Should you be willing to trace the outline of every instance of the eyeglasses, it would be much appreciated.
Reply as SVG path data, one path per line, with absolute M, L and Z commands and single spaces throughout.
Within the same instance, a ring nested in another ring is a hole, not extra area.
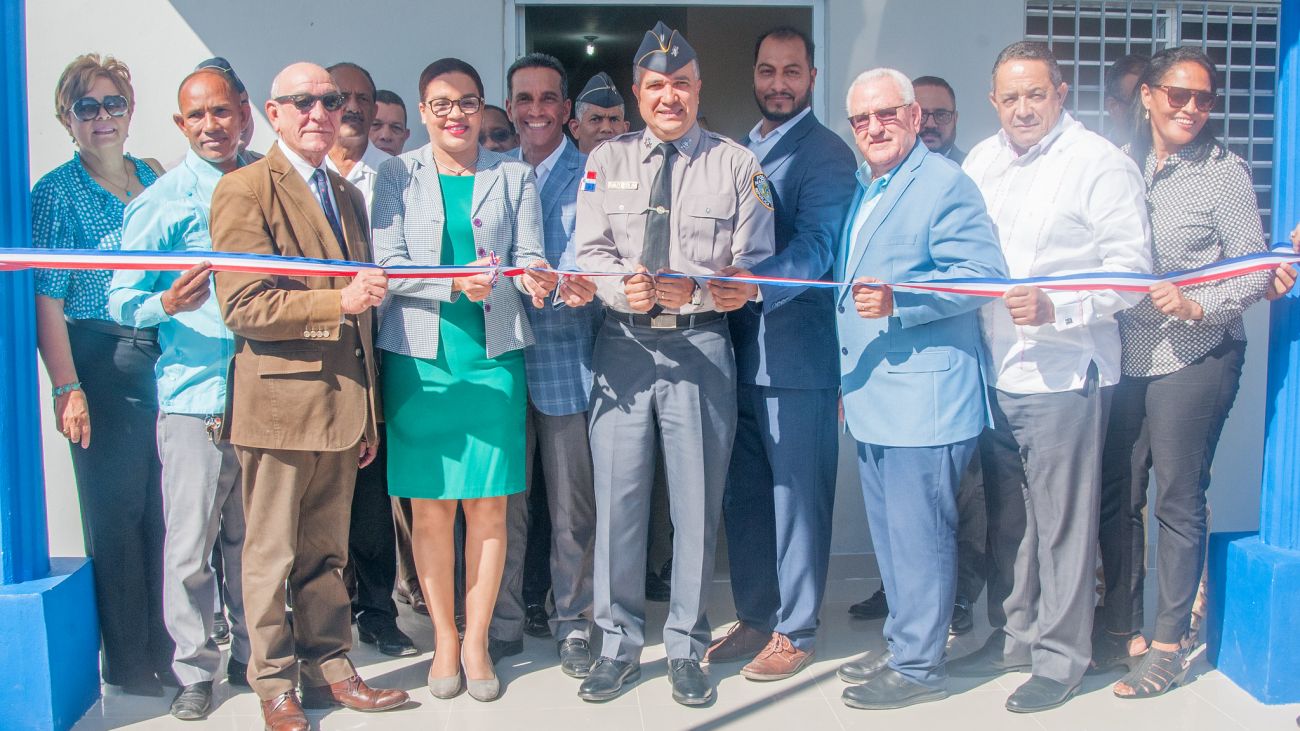
M 499 144 L 504 144 L 514 135 L 510 129 L 502 127 L 498 127 L 490 130 L 485 130 L 484 135 L 493 142 Z
M 1188 102 L 1194 99 L 1196 109 L 1201 112 L 1208 112 L 1213 110 L 1217 104 L 1218 99 L 1212 92 L 1165 85 L 1159 85 L 1154 88 L 1164 91 L 1171 106 L 1176 109 L 1180 109 L 1186 106 Z
M 95 119 L 99 116 L 101 109 L 112 117 L 121 117 L 126 115 L 129 105 L 127 99 L 121 95 L 107 95 L 101 100 L 97 100 L 91 97 L 84 97 L 74 102 L 69 111 L 80 121 L 87 122 Z
M 873 116 L 880 125 L 885 126 L 897 123 L 899 119 L 900 110 L 907 108 L 910 104 L 905 104 L 894 107 L 881 109 L 863 114 L 854 115 L 847 118 L 854 131 L 864 131 L 869 125 Z
M 339 110 L 344 106 L 346 98 L 343 94 L 336 92 L 330 92 L 323 95 L 315 95 L 303 93 L 276 97 L 272 100 L 280 104 L 292 104 L 300 113 L 308 113 L 318 101 L 322 104 L 325 110 L 331 112 Z
M 482 97 L 470 95 L 456 99 L 436 98 L 424 102 L 427 109 L 436 117 L 445 117 L 449 115 L 453 107 L 459 107 L 462 113 L 467 116 L 478 113 L 483 108 L 483 101 Z
M 927 118 L 933 118 L 934 122 L 939 125 L 945 125 L 951 122 L 954 115 L 953 111 L 941 109 L 931 110 L 922 109 L 921 116 L 921 123 L 924 124 Z

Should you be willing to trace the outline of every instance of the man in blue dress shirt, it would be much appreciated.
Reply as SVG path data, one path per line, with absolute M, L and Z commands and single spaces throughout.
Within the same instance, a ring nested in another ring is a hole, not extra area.
M 747 661 L 740 674 L 754 681 L 778 680 L 795 674 L 811 661 L 828 566 L 838 447 L 837 418 L 838 377 L 832 289 L 764 286 L 760 302 L 749 302 L 728 316 L 736 356 L 738 421 L 723 507 L 729 550 L 732 589 L 739 621 L 708 649 L 708 662 Z M 814 117 L 809 104 L 816 80 L 811 39 L 796 29 L 784 27 L 765 32 L 756 43 L 754 75 L 755 98 L 762 116 L 746 142 L 760 162 L 772 188 L 775 213 L 775 254 L 752 268 L 760 275 L 812 279 L 830 276 L 837 235 L 856 189 L 852 149 Z M 720 293 L 728 285 L 713 284 Z

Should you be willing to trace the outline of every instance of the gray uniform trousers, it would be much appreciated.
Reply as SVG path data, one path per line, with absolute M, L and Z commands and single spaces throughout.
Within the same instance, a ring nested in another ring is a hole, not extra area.
M 547 504 L 552 527 L 550 563 L 554 612 L 550 619 L 550 628 L 554 639 L 589 638 L 592 617 L 592 597 L 593 549 L 596 526 L 596 511 L 587 412 L 558 416 L 549 416 L 538 411 L 530 401 L 528 407 L 528 491 L 509 496 L 507 511 L 508 538 L 506 563 L 490 629 L 490 636 L 498 640 L 513 641 L 521 638 L 525 608 L 523 597 L 523 577 L 530 519 L 528 499 L 532 484 L 534 444 L 545 475 Z
M 240 485 L 241 467 L 230 443 L 213 444 L 205 427 L 205 417 L 160 412 L 158 419 L 158 449 L 162 464 L 163 515 L 166 528 L 163 553 L 163 612 L 167 628 L 175 643 L 173 670 L 184 685 L 213 679 L 219 669 L 221 651 L 211 639 L 216 587 L 210 560 L 215 543 L 220 542 L 227 590 L 226 609 L 232 635 L 231 654 L 238 662 L 249 662 L 249 640 L 243 612 L 242 571 L 241 559 L 245 526 Z
M 737 417 L 734 355 L 725 318 L 693 328 L 665 330 L 631 326 L 607 316 L 597 339 L 592 362 L 595 376 L 590 414 L 590 440 L 593 455 L 597 519 L 594 592 L 595 621 L 603 635 L 602 656 L 636 663 L 645 643 L 645 575 L 648 523 L 654 478 L 656 434 L 662 444 L 673 528 L 673 565 L 669 611 L 663 634 L 668 659 L 701 659 L 712 634 L 705 614 L 707 589 L 712 579 L 717 532 Z
M 1005 657 L 1032 663 L 1032 673 L 1072 686 L 1080 682 L 1091 658 L 1091 638 L 1096 600 L 1097 535 L 1100 505 L 1100 459 L 1113 387 L 1099 388 L 1095 368 L 1091 368 L 1083 390 L 1023 395 L 989 389 L 994 425 L 980 436 L 989 516 L 990 571 L 988 584 L 990 624 L 1001 634 Z

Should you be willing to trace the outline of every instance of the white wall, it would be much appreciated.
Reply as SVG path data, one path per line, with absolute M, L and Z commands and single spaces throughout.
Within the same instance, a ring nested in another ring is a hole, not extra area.
M 186 143 L 170 122 L 177 84 L 196 62 L 215 54 L 228 57 L 257 101 L 265 99 L 274 73 L 292 61 L 306 59 L 326 63 L 349 59 L 369 69 L 379 85 L 401 93 L 412 111 L 413 147 L 427 140 L 414 112 L 415 84 L 422 66 L 440 56 L 458 56 L 472 62 L 483 76 L 489 98 L 501 98 L 505 90 L 501 24 L 514 7 L 503 0 L 440 3 L 435 0 L 376 0 L 365 4 L 335 0 L 239 0 L 202 4 L 188 0 L 42 0 L 27 4 L 32 180 L 70 158 L 72 145 L 52 115 L 54 86 L 62 69 L 76 54 L 91 51 L 115 54 L 132 67 L 138 102 L 127 150 L 171 164 L 182 157 Z M 842 100 L 847 85 L 858 72 L 876 65 L 894 66 L 911 76 L 932 74 L 946 77 L 957 90 L 960 111 L 959 144 L 966 149 L 998 128 L 986 97 L 991 64 L 998 50 L 1021 36 L 1024 4 L 1019 0 L 826 0 L 824 47 L 827 59 L 819 79 L 829 98 L 829 126 L 850 141 Z M 1215 529 L 1257 528 L 1267 318 L 1262 306 L 1248 316 L 1251 341 L 1240 395 L 1220 446 L 1211 498 Z M 83 552 L 67 444 L 59 437 L 46 408 L 43 425 L 52 553 L 77 556 Z M 841 448 L 840 488 L 836 507 L 834 551 L 859 554 L 870 549 L 848 440 Z M 264 118 L 260 118 L 254 149 L 264 149 L 273 139 Z M 739 101 L 752 116 L 752 97 Z M 48 404 L 48 384 L 43 384 L 43 403 Z

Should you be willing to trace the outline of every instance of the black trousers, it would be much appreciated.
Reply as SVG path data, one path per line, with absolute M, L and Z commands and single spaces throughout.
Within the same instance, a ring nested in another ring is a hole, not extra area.
M 382 423 L 380 426 L 380 444 L 377 456 L 370 465 L 358 471 L 352 503 L 348 547 L 350 569 L 355 579 L 356 588 L 351 608 L 360 627 L 374 628 L 394 622 L 397 616 L 397 609 L 392 597 L 396 579 L 396 540 L 392 514 L 392 504 L 387 487 L 386 441 Z
M 1225 421 L 1237 394 L 1246 343 L 1227 339 L 1220 346 L 1196 362 L 1170 374 L 1151 377 L 1123 377 L 1115 393 L 1103 457 L 1100 542 L 1106 585 L 1104 606 L 1098 610 L 1100 623 L 1110 632 L 1124 634 L 1140 632 L 1143 625 L 1146 534 L 1144 516 L 1150 472 L 1154 469 L 1157 491 L 1153 513 L 1158 523 L 1157 565 L 1158 609 L 1153 641 L 1165 643 L 1179 642 L 1188 633 L 1192 608 L 1203 567 L 1207 537 L 1206 496 L 1214 454 Z
M 119 685 L 148 678 L 170 669 L 174 646 L 164 624 L 162 609 L 162 557 L 164 530 L 160 462 L 157 452 L 156 427 L 158 407 L 154 366 L 160 353 L 156 342 L 132 336 L 132 331 L 96 321 L 88 324 L 68 323 L 68 330 L 73 359 L 86 396 L 92 434 L 89 448 L 71 447 L 87 555 L 92 559 L 102 648 L 102 670 L 104 682 Z

